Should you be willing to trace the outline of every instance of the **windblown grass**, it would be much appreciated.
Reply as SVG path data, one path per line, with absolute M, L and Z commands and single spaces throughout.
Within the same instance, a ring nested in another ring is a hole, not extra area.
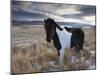
M 77 55 L 77 56 L 79 59 L 79 61 L 77 63 L 73 64 L 71 64 L 70 59 L 72 58 L 70 58 L 72 54 L 73 53 L 69 50 L 71 49 L 66 49 L 65 53 L 64 62 L 62 66 L 61 66 L 57 64 L 56 63 L 58 57 L 57 56 L 57 51 L 53 45 L 52 42 L 47 48 L 47 43 L 45 39 L 45 32 L 43 28 L 44 27 L 38 26 L 27 26 L 23 27 L 19 26 L 13 26 L 11 31 L 12 35 L 12 41 L 11 58 L 11 69 L 12 73 L 21 73 L 38 72 L 45 72 L 54 71 L 71 70 L 75 70 L 79 69 L 77 70 L 88 69 L 95 69 L 95 67 L 89 68 L 89 67 L 93 66 L 90 64 L 95 64 L 90 62 L 93 61 L 95 61 L 95 29 L 83 29 L 85 32 L 85 36 L 86 36 L 85 38 L 84 51 L 80 51 Z M 80 62 L 81 58 L 84 58 L 84 61 L 82 62 Z

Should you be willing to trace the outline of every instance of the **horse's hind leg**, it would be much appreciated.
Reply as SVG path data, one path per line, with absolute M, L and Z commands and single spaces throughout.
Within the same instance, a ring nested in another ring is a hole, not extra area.
M 77 59 L 77 55 L 75 54 L 77 54 L 76 49 L 76 47 L 74 47 L 72 48 L 71 49 L 72 54 L 71 59 L 71 63 L 74 64 L 75 64 Z
M 83 48 L 84 40 L 82 40 L 80 44 L 80 49 L 83 50 Z

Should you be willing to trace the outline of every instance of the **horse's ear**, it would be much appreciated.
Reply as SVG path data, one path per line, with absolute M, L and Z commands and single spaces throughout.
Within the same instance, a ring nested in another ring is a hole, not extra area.
M 46 22 L 46 20 L 44 18 L 44 22 Z
M 53 21 L 54 23 L 54 19 L 52 19 Z

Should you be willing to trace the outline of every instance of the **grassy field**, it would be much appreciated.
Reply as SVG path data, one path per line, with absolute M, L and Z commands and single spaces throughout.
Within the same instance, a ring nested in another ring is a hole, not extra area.
M 12 42 L 11 43 L 12 48 L 11 49 L 11 69 L 12 73 L 21 73 L 38 72 L 47 72 L 54 71 L 71 70 L 80 70 L 91 69 L 95 69 L 95 38 L 95 29 L 91 28 L 92 29 L 83 29 L 85 33 L 85 40 L 84 47 L 84 51 L 80 51 L 77 55 L 77 56 L 79 60 L 80 61 L 76 61 L 78 62 L 74 64 L 71 64 L 70 59 L 72 52 L 68 49 L 66 49 L 65 53 L 64 62 L 62 66 L 55 64 L 55 63 L 57 59 L 57 51 L 53 45 L 52 42 L 47 48 L 47 43 L 45 39 L 45 32 L 42 26 L 33 26 L 29 25 L 31 26 L 12 26 L 11 33 Z

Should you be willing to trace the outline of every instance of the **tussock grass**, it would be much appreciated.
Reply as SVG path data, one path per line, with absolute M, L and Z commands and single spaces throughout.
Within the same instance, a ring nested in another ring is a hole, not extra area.
M 91 54 L 91 51 L 94 51 L 95 52 L 95 29 L 83 29 L 85 33 L 85 38 L 84 51 L 80 51 L 77 55 L 77 56 L 79 60 L 77 63 L 73 64 L 72 64 L 70 60 L 72 55 L 72 53 L 70 49 L 66 49 L 65 51 L 64 62 L 62 66 L 61 66 L 55 62 L 57 62 L 58 55 L 57 57 L 57 51 L 53 45 L 53 43 L 50 44 L 48 48 L 47 45 L 47 43 L 45 39 L 45 32 L 43 28 L 44 27 L 36 26 L 27 26 L 24 28 L 20 26 L 13 26 L 11 31 L 12 33 L 12 41 L 11 58 L 11 69 L 12 73 L 21 73 L 38 72 L 43 72 L 56 71 L 69 70 L 86 69 L 91 66 L 91 62 L 90 65 L 84 62 L 86 61 L 90 61 L 88 60 L 92 61 L 92 59 L 91 55 L 92 55 L 94 59 L 95 58 L 95 54 L 96 53 Z M 80 62 L 82 57 L 84 58 L 83 62 Z M 92 67 L 91 69 L 93 69 Z

